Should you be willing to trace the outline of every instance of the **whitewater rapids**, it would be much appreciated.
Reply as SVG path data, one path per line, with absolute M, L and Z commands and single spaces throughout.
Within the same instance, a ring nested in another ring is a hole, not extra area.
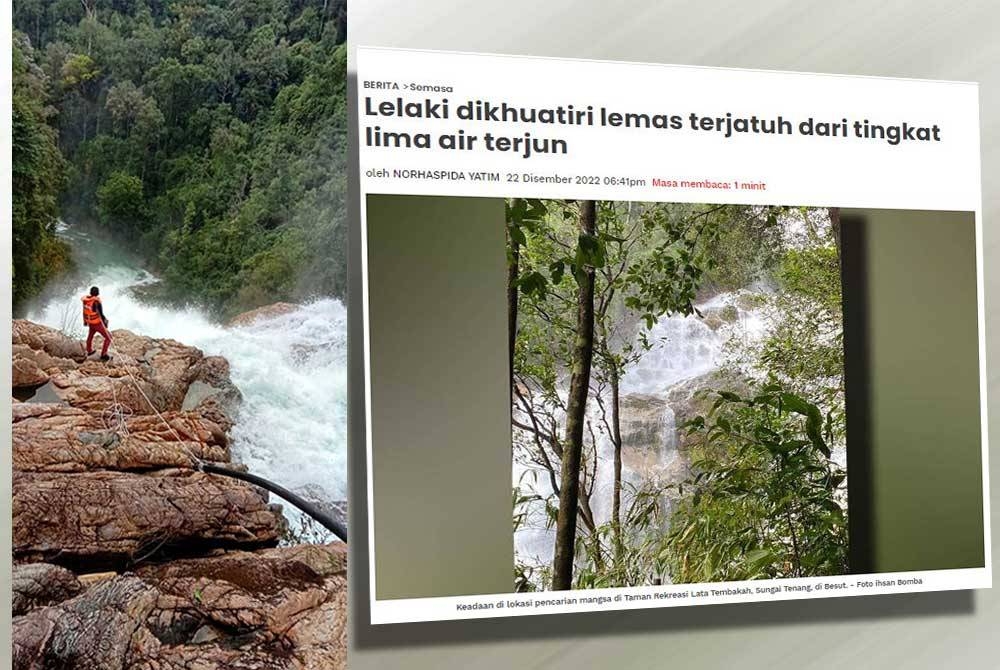
M 26 318 L 83 339 L 80 297 L 93 285 L 98 285 L 110 330 L 126 329 L 145 336 L 172 339 L 201 349 L 205 354 L 223 356 L 230 362 L 231 378 L 244 396 L 231 431 L 233 457 L 251 471 L 321 503 L 338 503 L 346 499 L 346 432 L 347 410 L 346 365 L 346 310 L 341 302 L 331 298 L 317 299 L 285 314 L 260 319 L 248 326 L 228 327 L 213 321 L 204 311 L 192 306 L 178 309 L 142 302 L 133 295 L 132 287 L 154 283 L 158 280 L 113 244 L 72 226 L 60 225 L 59 235 L 71 245 L 78 269 L 72 277 L 57 283 L 25 311 Z M 285 504 L 289 517 L 297 521 L 298 515 Z

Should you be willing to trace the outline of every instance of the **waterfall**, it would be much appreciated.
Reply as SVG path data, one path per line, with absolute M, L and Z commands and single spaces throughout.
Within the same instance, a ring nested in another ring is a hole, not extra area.
M 669 404 L 671 391 L 681 385 L 722 367 L 726 356 L 726 344 L 733 338 L 761 338 L 766 330 L 764 315 L 746 297 L 769 291 L 762 285 L 739 291 L 722 293 L 697 305 L 698 314 L 661 316 L 646 334 L 650 347 L 626 373 L 621 382 L 621 419 L 623 426 L 623 480 L 637 485 L 647 480 L 667 484 L 682 480 L 685 464 L 677 449 L 678 441 L 675 411 Z M 554 528 L 545 528 L 547 519 L 541 506 L 536 504 L 529 511 L 529 523 L 515 533 L 515 553 L 518 561 L 527 564 L 550 564 L 553 556 Z M 597 524 L 610 520 L 613 485 L 613 444 L 602 432 L 597 445 L 599 465 L 591 503 Z M 539 468 L 521 463 L 514 459 L 513 483 L 544 498 L 553 494 L 547 475 Z M 588 414 L 595 426 L 601 423 L 595 401 L 589 400 Z M 623 509 L 629 504 L 623 493 Z
M 244 397 L 231 432 L 233 458 L 249 467 L 250 471 L 326 504 L 346 499 L 346 437 L 347 403 L 346 374 L 346 309 L 337 299 L 318 299 L 289 312 L 235 328 L 216 323 L 197 307 L 173 308 L 145 303 L 134 295 L 132 288 L 158 280 L 110 242 L 71 226 L 59 225 L 59 235 L 71 245 L 78 269 L 74 276 L 52 286 L 41 299 L 28 306 L 25 317 L 81 338 L 82 332 L 80 297 L 93 285 L 99 286 L 110 329 L 127 329 L 141 335 L 157 338 L 170 338 L 202 350 L 207 355 L 221 355 L 230 362 L 231 378 Z M 284 505 L 290 517 L 298 517 Z

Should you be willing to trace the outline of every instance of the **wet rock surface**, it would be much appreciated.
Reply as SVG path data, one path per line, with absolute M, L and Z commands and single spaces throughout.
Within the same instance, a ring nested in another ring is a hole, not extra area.
M 228 325 L 233 326 L 244 326 L 252 324 L 257 321 L 263 319 L 269 319 L 296 311 L 300 306 L 294 303 L 279 302 L 257 308 L 240 314 L 231 319 Z
M 173 340 L 148 338 L 123 330 L 113 331 L 112 361 L 87 359 L 82 343 L 44 326 L 21 320 L 13 322 L 13 408 L 13 651 L 15 668 L 346 668 L 346 546 L 341 544 L 277 547 L 286 522 L 265 491 L 238 480 L 200 472 L 192 467 L 198 460 L 230 463 L 228 432 L 240 395 L 230 380 L 228 361 Z

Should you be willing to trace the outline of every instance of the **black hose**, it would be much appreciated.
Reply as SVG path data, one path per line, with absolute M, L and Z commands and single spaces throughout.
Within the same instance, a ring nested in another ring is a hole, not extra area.
M 204 462 L 200 464 L 200 469 L 206 472 L 234 478 L 254 484 L 268 490 L 291 503 L 316 520 L 343 541 L 347 543 L 347 530 L 345 525 L 315 505 L 281 486 L 263 478 L 252 474 L 231 469 L 215 464 Z

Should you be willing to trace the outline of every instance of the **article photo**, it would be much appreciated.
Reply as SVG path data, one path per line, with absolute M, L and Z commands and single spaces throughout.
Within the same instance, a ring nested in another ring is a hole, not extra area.
M 839 210 L 835 208 L 657 203 L 512 198 L 506 201 L 513 469 L 514 590 L 519 592 L 840 575 L 849 571 L 844 366 Z

